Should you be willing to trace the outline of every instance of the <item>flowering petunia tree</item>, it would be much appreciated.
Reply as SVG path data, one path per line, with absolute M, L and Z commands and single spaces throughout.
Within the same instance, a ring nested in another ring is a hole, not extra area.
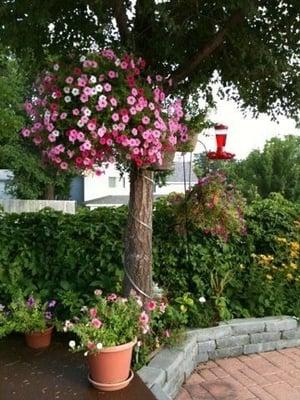
M 116 163 L 121 169 L 130 171 L 130 197 L 128 222 L 125 247 L 125 268 L 127 275 L 126 293 L 135 284 L 147 293 L 151 292 L 152 236 L 152 209 L 153 169 L 160 168 L 165 158 L 176 151 L 176 146 L 188 140 L 188 130 L 183 120 L 184 114 L 180 99 L 167 99 L 162 85 L 166 83 L 159 74 L 153 79 L 145 71 L 145 61 L 141 58 L 136 59 L 127 53 L 119 57 L 111 50 L 107 49 L 81 57 L 79 61 L 70 58 L 67 62 L 55 61 L 51 66 L 51 70 L 45 72 L 38 77 L 35 87 L 35 92 L 31 99 L 25 103 L 25 109 L 31 121 L 30 126 L 25 127 L 21 132 L 23 137 L 31 139 L 41 150 L 44 156 L 61 170 L 71 170 L 92 171 L 98 175 L 103 173 L 107 163 Z

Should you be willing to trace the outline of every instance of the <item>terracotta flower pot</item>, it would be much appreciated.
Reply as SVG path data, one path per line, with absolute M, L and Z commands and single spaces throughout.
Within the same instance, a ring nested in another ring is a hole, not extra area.
M 52 333 L 53 329 L 53 325 L 43 332 L 33 332 L 26 334 L 25 335 L 25 339 L 27 346 L 28 346 L 35 349 L 45 348 L 49 346 L 51 342 Z
M 136 342 L 136 340 L 123 345 L 103 348 L 100 352 L 94 353 L 88 355 L 88 362 L 90 374 L 89 380 L 93 386 L 100 390 L 107 391 L 119 390 L 120 389 L 127 386 L 133 377 L 133 374 L 130 370 L 133 348 Z
M 173 163 L 175 155 L 175 151 L 171 151 L 173 152 L 165 152 L 164 155 L 162 162 L 162 164 L 156 163 L 152 165 L 151 166 L 150 170 L 151 169 L 155 171 L 168 171 L 173 169 Z

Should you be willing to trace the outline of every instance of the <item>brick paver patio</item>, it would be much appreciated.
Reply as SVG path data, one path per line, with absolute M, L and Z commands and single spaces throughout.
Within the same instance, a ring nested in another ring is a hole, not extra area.
M 250 399 L 269 400 L 300 400 L 300 348 L 291 348 L 282 350 L 227 359 L 222 359 L 200 364 L 196 370 L 188 380 L 181 390 L 176 400 L 246 400 Z

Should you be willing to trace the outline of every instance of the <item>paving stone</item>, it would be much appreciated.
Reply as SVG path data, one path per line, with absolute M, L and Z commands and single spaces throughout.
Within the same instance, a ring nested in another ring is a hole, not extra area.
M 201 354 L 203 352 L 207 352 L 214 351 L 216 348 L 216 341 L 214 340 L 211 340 L 207 341 L 198 343 L 198 350 Z
M 282 334 L 282 339 L 288 339 L 286 340 L 293 339 L 300 339 L 300 328 L 295 329 L 297 330 L 291 330 L 283 331 Z
M 183 398 L 178 397 L 176 400 L 252 400 L 300 400 L 300 348 L 291 348 L 283 350 L 265 353 L 245 355 L 237 358 L 230 358 L 220 359 L 215 362 L 210 361 L 201 365 L 197 368 L 198 374 L 194 373 L 190 379 L 184 387 L 186 391 Z M 283 368 L 290 365 L 290 369 Z M 260 343 L 260 345 L 264 345 L 268 343 Z M 189 394 L 190 398 L 185 396 Z
M 172 398 L 164 392 L 160 385 L 155 384 L 155 385 L 152 386 L 151 391 L 154 395 L 156 398 L 156 400 L 172 400 Z
M 177 397 L 177 400 L 192 400 L 192 399 L 189 393 L 183 388 L 182 388 L 179 393 Z
M 185 352 L 176 350 L 168 349 L 162 349 L 150 362 L 148 366 L 150 367 L 162 369 L 162 370 L 166 371 L 167 377 L 166 375 L 166 380 L 169 380 L 173 373 L 174 372 L 182 367 L 184 360 L 184 353 Z
M 196 357 L 196 359 L 198 363 L 207 362 L 209 359 L 209 353 L 207 352 L 199 352 Z
M 281 339 L 281 333 L 279 332 L 262 332 L 260 333 L 254 333 L 250 334 L 250 343 L 252 344 L 263 343 L 268 342 L 277 341 Z
M 162 389 L 166 394 L 172 398 L 174 398 L 179 391 L 185 379 L 185 376 L 182 370 L 178 370 L 176 374 L 168 381 L 162 386 Z
M 289 317 L 280 317 L 280 318 L 272 320 L 266 321 L 266 332 L 275 331 L 275 332 L 279 331 L 296 330 L 298 325 L 297 321 L 293 318 Z
M 296 389 L 292 387 L 287 383 L 283 382 L 278 382 L 280 383 L 273 384 L 265 387 L 264 389 L 274 397 L 275 399 L 280 400 L 298 400 L 300 397 L 300 393 Z
M 233 335 L 242 335 L 250 333 L 263 332 L 265 329 L 265 323 L 264 319 L 260 318 L 251 318 L 247 319 L 236 319 L 230 320 L 226 322 L 223 322 L 221 326 L 230 326 L 232 330 Z
M 207 341 L 219 339 L 227 336 L 231 336 L 232 332 L 231 327 L 227 326 L 217 326 L 217 327 L 201 329 L 197 329 L 193 330 L 188 333 L 189 336 L 195 337 L 198 342 L 207 342 Z
M 166 379 L 166 371 L 163 370 L 159 368 L 155 368 L 147 366 L 145 366 L 139 370 L 138 374 L 145 384 L 149 387 L 153 386 L 155 384 L 162 385 L 165 383 Z
M 225 348 L 215 349 L 215 357 L 216 359 L 221 358 L 233 357 L 238 356 L 242 354 L 244 349 L 243 346 L 233 346 L 235 347 Z
M 270 342 L 266 343 L 262 343 L 250 344 L 244 346 L 244 351 L 243 349 L 244 354 L 258 353 L 268 351 L 275 350 L 277 347 L 278 342 Z
M 235 347 L 248 344 L 250 343 L 250 340 L 249 335 L 240 335 L 236 336 L 228 337 L 221 339 L 217 339 L 216 342 L 216 347 L 221 349 L 222 348 L 231 347 Z
M 295 347 L 296 346 L 300 346 L 300 339 L 293 339 L 289 340 L 281 340 L 277 342 L 276 349 L 279 350 L 287 348 Z

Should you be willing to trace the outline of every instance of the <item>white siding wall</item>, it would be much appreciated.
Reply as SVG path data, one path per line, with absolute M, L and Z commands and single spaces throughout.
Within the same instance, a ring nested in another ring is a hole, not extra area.
M 13 176 L 12 172 L 8 170 L 0 170 L 0 199 L 11 199 L 12 197 L 12 196 L 6 193 L 5 188 L 6 183 L 8 183 L 8 182 Z
M 120 174 L 114 165 L 110 164 L 103 175 L 99 176 L 93 175 L 88 176 L 84 178 L 84 202 L 107 196 L 120 195 L 129 195 L 129 179 L 128 174 L 124 174 L 124 176 L 120 179 Z M 166 186 L 159 188 L 161 187 L 156 186 L 155 194 L 163 195 L 168 194 L 172 192 L 184 192 L 184 186 L 183 182 L 169 182 Z M 109 177 L 116 177 L 116 187 L 114 188 L 109 187 Z M 175 161 L 182 162 L 182 158 L 180 153 L 176 153 Z M 123 183 L 123 178 L 125 178 L 125 189 Z M 186 158 L 187 163 L 190 158 Z M 188 182 L 187 187 L 188 189 Z
M 113 165 L 109 165 L 104 174 L 100 176 L 91 175 L 84 178 L 84 201 L 87 201 L 106 196 L 113 195 L 127 195 L 129 192 L 129 183 L 128 174 L 124 174 L 124 176 L 120 179 L 120 173 Z M 116 187 L 114 188 L 109 187 L 109 180 L 110 176 L 111 178 L 116 177 Z M 124 187 L 123 178 L 125 178 L 125 189 Z

